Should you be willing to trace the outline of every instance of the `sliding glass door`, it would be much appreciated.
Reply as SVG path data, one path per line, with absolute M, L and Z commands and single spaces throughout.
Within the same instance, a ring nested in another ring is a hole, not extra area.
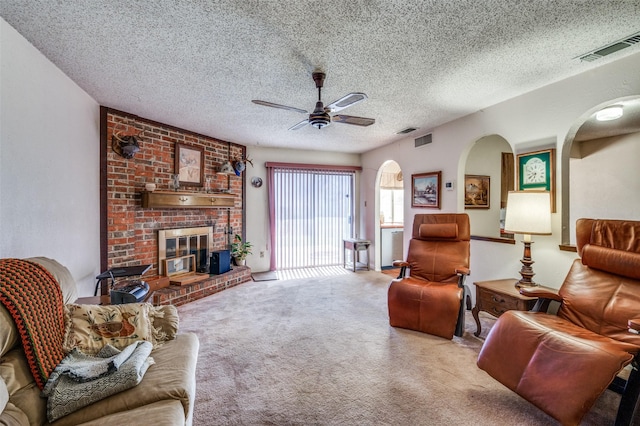
M 343 264 L 343 239 L 353 237 L 354 185 L 355 171 L 351 168 L 347 170 L 336 170 L 290 165 L 271 168 L 270 202 L 272 246 L 275 257 L 275 269 L 286 269 L 335 265 Z

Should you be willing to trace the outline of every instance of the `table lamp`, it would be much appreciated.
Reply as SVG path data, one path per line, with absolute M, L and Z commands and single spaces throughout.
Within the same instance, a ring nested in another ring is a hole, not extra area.
M 516 287 L 531 286 L 538 285 L 531 279 L 535 274 L 531 266 L 534 262 L 531 258 L 531 235 L 551 235 L 551 220 L 550 193 L 546 191 L 509 191 L 507 201 L 505 223 L 505 233 L 523 234 L 524 252 L 523 259 L 521 259 L 522 267 L 520 273 L 522 277 L 516 284 Z

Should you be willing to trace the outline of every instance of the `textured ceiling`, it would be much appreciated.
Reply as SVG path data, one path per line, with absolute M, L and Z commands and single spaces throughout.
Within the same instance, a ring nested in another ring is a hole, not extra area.
M 0 15 L 90 95 L 102 105 L 239 144 L 361 153 L 407 136 L 396 134 L 407 127 L 418 127 L 410 136 L 419 137 L 434 127 L 502 101 L 639 51 L 640 43 L 594 62 L 583 62 L 574 58 L 640 31 L 640 0 L 482 0 L 403 0 L 291 0 L 287 1 L 253 0 L 132 1 L 112 0 L 70 1 L 1 0 Z M 318 68 L 327 74 L 322 96 L 325 105 L 350 92 L 365 92 L 369 99 L 340 113 L 375 118 L 375 125 L 360 127 L 337 123 L 320 130 L 307 126 L 294 132 L 287 129 L 307 116 L 300 113 L 254 105 L 252 98 L 312 110 L 318 95 L 310 74 Z

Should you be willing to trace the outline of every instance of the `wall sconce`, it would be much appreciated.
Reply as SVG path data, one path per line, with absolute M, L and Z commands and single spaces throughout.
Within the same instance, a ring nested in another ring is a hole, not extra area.
M 507 201 L 505 223 L 505 233 L 523 234 L 524 252 L 523 259 L 521 259 L 522 267 L 520 273 L 522 277 L 516 284 L 516 287 L 531 286 L 538 285 L 531 279 L 535 274 L 531 266 L 534 262 L 531 257 L 531 235 L 551 235 L 551 216 L 550 193 L 546 191 L 509 191 Z
M 227 151 L 227 161 L 226 161 L 220 165 L 217 171 L 217 174 L 221 174 L 225 175 L 235 174 L 235 170 L 230 160 L 231 160 L 231 154 L 230 150 L 231 144 L 232 143 L 228 142 Z
M 219 174 L 235 174 L 235 171 L 233 167 L 229 161 L 224 162 L 226 163 L 221 164 L 217 172 Z

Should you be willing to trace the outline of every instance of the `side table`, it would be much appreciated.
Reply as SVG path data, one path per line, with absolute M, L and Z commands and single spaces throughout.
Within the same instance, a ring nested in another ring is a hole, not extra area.
M 352 263 L 352 269 L 354 273 L 360 260 L 360 252 L 366 252 L 366 264 L 364 265 L 369 271 L 369 254 L 368 250 L 371 243 L 369 240 L 361 239 L 344 239 L 343 267 L 347 267 L 346 255 L 349 249 L 351 251 Z
M 72 303 L 79 304 L 103 305 L 109 305 L 111 304 L 109 295 L 103 295 L 101 296 L 97 296 L 81 297 L 79 298 L 75 301 Z
M 475 320 L 477 327 L 477 331 L 473 334 L 478 338 L 481 333 L 481 324 L 479 318 L 479 312 L 484 311 L 496 317 L 498 317 L 508 310 L 514 310 L 527 311 L 533 308 L 539 298 L 525 296 L 521 295 L 515 285 L 518 279 L 512 278 L 510 279 L 490 280 L 486 281 L 474 282 L 476 289 L 476 305 L 472 310 L 472 314 Z

